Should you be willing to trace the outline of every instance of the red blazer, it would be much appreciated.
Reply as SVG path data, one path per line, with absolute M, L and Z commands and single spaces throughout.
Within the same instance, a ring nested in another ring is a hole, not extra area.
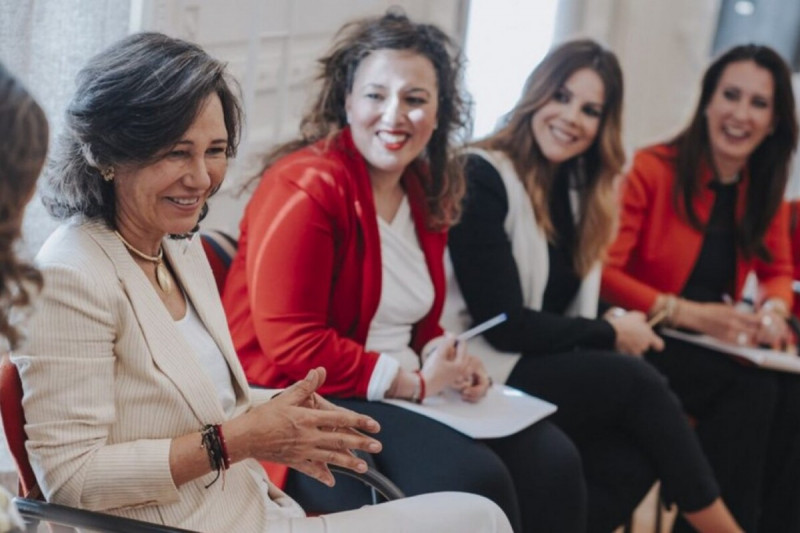
M 342 397 L 366 397 L 367 387 L 379 354 L 365 350 L 364 344 L 380 299 L 382 266 L 380 240 L 371 185 L 365 161 L 355 147 L 348 129 L 326 146 L 321 142 L 286 156 L 266 171 L 247 207 L 241 225 L 240 245 L 224 287 L 223 302 L 237 352 L 250 383 L 281 388 L 303 378 L 311 367 L 325 366 L 328 377 L 320 392 Z M 447 233 L 426 230 L 423 192 L 416 173 L 408 169 L 403 179 L 420 242 L 435 289 L 435 298 L 431 310 L 413 329 L 412 348 L 418 353 L 426 342 L 442 333 L 439 323 L 445 292 L 443 257 Z
M 680 294 L 694 267 L 703 242 L 703 233 L 694 229 L 676 213 L 672 199 L 672 193 L 675 176 L 672 161 L 676 150 L 663 144 L 638 152 L 624 184 L 619 232 L 608 252 L 608 259 L 603 271 L 601 291 L 602 298 L 615 305 L 647 312 L 652 306 L 660 292 Z M 762 291 L 758 298 L 780 298 L 790 305 L 792 301 L 791 277 L 792 267 L 788 231 L 788 212 L 785 204 L 779 208 L 765 235 L 765 243 L 773 257 L 770 263 L 755 259 L 748 259 L 737 253 L 735 297 L 740 298 L 746 276 L 752 269 L 757 273 Z M 707 186 L 713 178 L 711 169 L 705 166 L 702 170 L 700 191 L 693 203 L 700 221 L 708 221 L 715 196 Z M 745 174 L 737 198 L 736 215 L 738 221 L 744 214 L 750 177 Z
M 800 280 L 800 199 L 794 199 L 788 202 L 790 215 L 789 216 L 789 228 L 793 261 L 793 280 Z M 795 316 L 800 318 L 800 298 L 795 298 L 792 311 Z

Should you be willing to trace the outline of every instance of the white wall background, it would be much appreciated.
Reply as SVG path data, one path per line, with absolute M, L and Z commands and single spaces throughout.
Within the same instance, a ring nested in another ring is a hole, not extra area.
M 616 52 L 621 64 L 625 80 L 624 131 L 625 144 L 630 154 L 633 149 L 661 140 L 675 133 L 687 120 L 696 102 L 702 73 L 710 60 L 710 54 L 719 8 L 719 0 L 562 0 L 555 37 L 559 40 L 577 36 L 585 36 L 595 38 Z

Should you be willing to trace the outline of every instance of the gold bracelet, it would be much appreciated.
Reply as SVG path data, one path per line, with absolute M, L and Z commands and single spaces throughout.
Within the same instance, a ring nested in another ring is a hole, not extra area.
M 782 299 L 776 298 L 771 298 L 762 303 L 761 310 L 775 313 L 779 315 L 784 318 L 789 317 L 789 312 L 788 308 L 786 304 Z
M 664 320 L 667 325 L 671 326 L 675 326 L 676 322 L 678 303 L 678 299 L 675 295 L 671 294 L 664 294 L 665 302 L 664 308 L 666 312 Z

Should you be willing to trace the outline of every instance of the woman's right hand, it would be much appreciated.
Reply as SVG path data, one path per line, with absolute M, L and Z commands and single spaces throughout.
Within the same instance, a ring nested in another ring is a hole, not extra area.
M 421 372 L 425 380 L 427 397 L 434 396 L 451 387 L 460 391 L 472 381 L 472 370 L 471 362 L 465 351 L 466 343 L 458 343 L 454 337 L 446 335 L 433 352 L 424 361 Z
M 615 330 L 616 336 L 615 349 L 620 352 L 631 355 L 639 356 L 651 349 L 658 351 L 664 350 L 664 341 L 653 330 L 647 322 L 646 315 L 638 311 L 631 311 L 620 315 L 607 316 L 606 319 Z
M 712 302 L 708 303 L 694 302 L 681 299 L 679 305 L 678 312 L 679 326 L 700 332 L 730 343 L 742 345 L 750 345 L 754 343 L 761 323 L 761 317 L 747 310 L 741 310 L 730 304 Z
M 237 443 L 238 459 L 246 457 L 284 464 L 317 479 L 326 485 L 333 486 L 334 479 L 327 465 L 334 464 L 360 472 L 368 470 L 366 462 L 352 454 L 351 450 L 363 450 L 374 454 L 381 450 L 380 442 L 360 432 L 378 433 L 380 425 L 372 418 L 334 405 L 315 393 L 325 380 L 326 373 L 322 367 L 309 371 L 305 379 L 296 383 L 271 400 L 254 408 L 224 425 L 226 440 Z

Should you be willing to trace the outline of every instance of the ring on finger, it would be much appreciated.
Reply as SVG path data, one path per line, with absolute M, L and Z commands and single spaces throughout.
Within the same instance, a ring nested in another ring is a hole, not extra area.
M 736 340 L 739 345 L 746 345 L 748 341 L 748 337 L 747 333 L 743 332 L 741 332 L 737 335 Z
M 772 316 L 768 315 L 764 315 L 761 320 L 761 324 L 766 328 L 768 329 L 772 327 L 774 322 Z

